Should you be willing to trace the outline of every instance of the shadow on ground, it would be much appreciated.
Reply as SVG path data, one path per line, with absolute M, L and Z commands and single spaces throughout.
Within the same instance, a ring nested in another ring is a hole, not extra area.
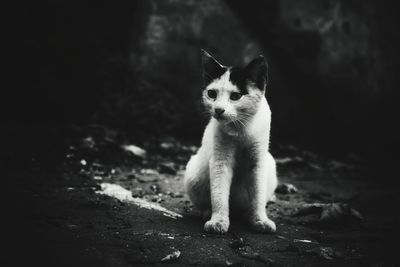
M 392 183 L 390 172 L 376 171 L 378 167 L 367 165 L 354 155 L 340 161 L 326 158 L 291 146 L 276 146 L 273 153 L 277 160 L 280 181 L 282 185 L 276 193 L 276 200 L 268 205 L 269 214 L 277 224 L 277 234 L 260 234 L 251 231 L 247 225 L 235 219 L 228 234 L 222 236 L 203 233 L 203 223 L 183 191 L 182 180 L 185 163 L 196 150 L 195 146 L 181 143 L 171 138 L 155 139 L 137 144 L 128 143 L 116 132 L 103 127 L 92 126 L 84 129 L 78 128 L 69 129 L 60 142 L 51 143 L 46 137 L 44 142 L 3 152 L 2 159 L 5 166 L 5 179 L 11 182 L 4 195 L 7 209 L 11 216 L 9 231 L 11 246 L 16 253 L 9 254 L 12 265 L 37 264 L 44 266 L 133 266 L 161 265 L 184 266 L 190 265 L 211 266 L 393 266 L 400 263 L 395 253 L 399 221 L 396 206 L 399 202 L 398 189 Z

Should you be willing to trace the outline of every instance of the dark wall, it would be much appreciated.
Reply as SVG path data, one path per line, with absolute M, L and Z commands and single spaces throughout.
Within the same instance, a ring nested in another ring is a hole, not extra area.
M 200 48 L 205 48 L 227 65 L 244 64 L 260 53 L 267 57 L 270 65 L 270 83 L 266 94 L 273 112 L 273 142 L 300 144 L 316 149 L 373 151 L 388 147 L 397 142 L 398 131 L 394 127 L 399 109 L 397 104 L 399 79 L 397 74 L 399 54 L 399 43 L 396 2 L 320 0 L 223 1 L 219 0 L 180 1 L 166 0 L 115 1 L 106 3 L 95 1 L 59 1 L 24 2 L 18 17 L 21 22 L 22 51 L 23 61 L 19 67 L 21 78 L 19 90 L 10 94 L 12 114 L 6 118 L 12 122 L 79 123 L 102 123 L 128 131 L 133 135 L 171 135 L 198 140 L 206 119 L 202 114 L 199 101 L 200 87 Z

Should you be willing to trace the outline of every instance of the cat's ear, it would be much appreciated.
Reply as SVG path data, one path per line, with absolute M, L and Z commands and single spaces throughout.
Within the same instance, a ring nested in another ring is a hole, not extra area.
M 261 90 L 265 90 L 267 84 L 268 78 L 268 66 L 266 60 L 264 56 L 260 55 L 254 59 L 247 65 L 245 69 L 246 71 L 247 79 L 255 83 L 256 86 Z
M 203 75 L 203 82 L 205 86 L 212 82 L 215 79 L 221 76 L 226 70 L 226 68 L 222 65 L 206 51 L 202 49 L 201 51 L 202 55 Z

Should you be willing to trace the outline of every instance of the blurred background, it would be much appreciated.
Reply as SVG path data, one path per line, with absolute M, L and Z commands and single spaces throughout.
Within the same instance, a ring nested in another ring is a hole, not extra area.
M 54 0 L 22 3 L 16 18 L 21 27 L 22 48 L 19 53 L 23 56 L 18 64 L 18 88 L 3 95 L 6 109 L 4 122 L 32 136 L 41 127 L 56 125 L 76 125 L 99 124 L 121 131 L 131 138 L 143 140 L 151 136 L 161 137 L 168 136 L 198 144 L 207 120 L 200 112 L 201 74 L 200 49 L 204 48 L 226 65 L 243 65 L 261 53 L 267 57 L 270 68 L 267 97 L 273 113 L 272 144 L 289 144 L 299 146 L 322 153 L 345 154 L 351 153 L 381 159 L 379 152 L 392 153 L 398 137 L 399 56 L 398 10 L 395 1 L 327 0 L 255 0 L 241 1 L 201 0 L 75 1 Z

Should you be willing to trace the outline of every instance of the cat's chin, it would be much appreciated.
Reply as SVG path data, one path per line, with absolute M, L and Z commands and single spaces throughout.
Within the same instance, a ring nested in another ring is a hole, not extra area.
M 224 117 L 213 115 L 212 117 L 218 122 L 223 124 L 228 123 L 231 121 L 226 117 Z
M 224 125 L 228 125 L 233 124 L 232 119 L 225 117 L 213 117 L 218 123 Z
M 231 136 L 243 136 L 241 135 L 245 134 L 245 128 L 241 125 L 231 120 L 228 120 L 224 121 L 218 121 L 218 122 L 221 126 L 222 131 Z

